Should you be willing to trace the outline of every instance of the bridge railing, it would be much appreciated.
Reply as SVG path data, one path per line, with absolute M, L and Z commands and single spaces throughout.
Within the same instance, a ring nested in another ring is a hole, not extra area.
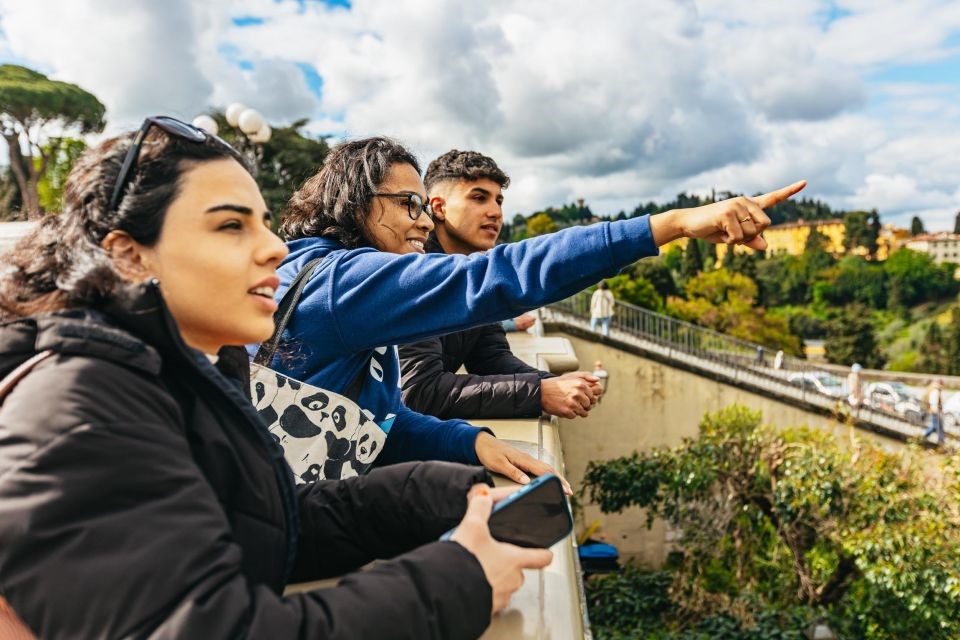
M 856 408 L 850 407 L 845 398 L 846 393 L 835 388 L 835 395 L 820 393 L 811 382 L 802 380 L 802 374 L 828 374 L 814 364 L 800 358 L 783 358 L 780 368 L 774 368 L 775 353 L 762 345 L 737 338 L 691 323 L 617 300 L 611 326 L 611 336 L 618 337 L 626 336 L 644 342 L 645 346 L 672 358 L 719 373 L 738 381 L 751 382 L 761 387 L 835 412 L 854 413 L 857 419 L 908 437 L 920 435 L 925 425 L 924 415 L 920 414 L 908 419 L 891 407 L 862 405 Z M 591 293 L 584 291 L 564 300 L 549 305 L 543 309 L 544 319 L 571 322 L 583 328 L 589 328 Z M 958 436 L 954 427 L 948 429 L 948 435 Z

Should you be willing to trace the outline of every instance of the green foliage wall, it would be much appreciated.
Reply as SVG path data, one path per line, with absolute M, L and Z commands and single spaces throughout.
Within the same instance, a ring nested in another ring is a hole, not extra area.
M 683 533 L 665 573 L 635 569 L 589 584 L 591 619 L 600 638 L 795 638 L 812 619 L 824 616 L 841 637 L 886 640 L 903 638 L 946 639 L 960 635 L 960 457 L 941 459 L 940 471 L 932 472 L 920 451 L 893 455 L 860 440 L 841 445 L 828 433 L 800 428 L 777 430 L 761 424 L 760 414 L 737 404 L 702 418 L 699 435 L 673 448 L 661 448 L 588 465 L 582 492 L 609 514 L 634 506 L 647 509 L 648 524 L 659 517 Z

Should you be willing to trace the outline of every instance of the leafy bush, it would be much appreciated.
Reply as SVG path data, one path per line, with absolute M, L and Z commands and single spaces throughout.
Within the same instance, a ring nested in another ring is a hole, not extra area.
M 960 635 L 960 457 L 947 458 L 941 469 L 931 472 L 931 460 L 918 451 L 895 455 L 858 440 L 842 447 L 826 432 L 803 429 L 776 430 L 761 425 L 759 413 L 736 405 L 703 418 L 698 436 L 675 448 L 661 448 L 588 466 L 583 490 L 606 513 L 637 506 L 647 509 L 648 525 L 660 517 L 684 533 L 679 543 L 679 559 L 671 566 L 670 607 L 665 607 L 645 581 L 648 601 L 621 595 L 613 606 L 601 594 L 627 592 L 627 580 L 654 580 L 627 572 L 590 598 L 595 623 L 616 633 L 632 633 L 625 611 L 642 612 L 638 634 L 621 637 L 682 638 L 800 638 L 795 634 L 814 618 L 824 614 L 845 637 L 884 640 L 909 637 L 948 638 Z M 662 628 L 680 635 L 644 635 L 658 611 Z
M 606 281 L 616 299 L 625 301 L 631 304 L 655 311 L 661 310 L 663 306 L 663 299 L 651 283 L 643 278 L 634 278 L 626 274 L 620 274 Z
M 792 355 L 799 355 L 802 351 L 800 341 L 791 333 L 784 318 L 773 314 L 767 314 L 765 309 L 755 306 L 758 290 L 756 283 L 744 274 L 728 272 L 725 268 L 699 274 L 686 283 L 686 300 L 674 297 L 668 298 L 667 309 L 671 315 L 751 342 L 756 342 L 773 349 L 781 349 Z

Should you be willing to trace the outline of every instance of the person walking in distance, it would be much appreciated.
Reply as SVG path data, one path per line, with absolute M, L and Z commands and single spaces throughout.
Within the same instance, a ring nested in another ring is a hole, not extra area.
M 934 433 L 937 433 L 937 443 L 942 446 L 944 444 L 945 436 L 943 425 L 943 401 L 942 394 L 943 384 L 940 379 L 935 379 L 929 386 L 926 393 L 926 399 L 930 416 L 930 425 L 923 434 L 922 438 L 925 439 Z
M 862 367 L 859 363 L 855 363 L 851 366 L 851 370 L 848 375 L 847 380 L 848 402 L 854 409 L 859 409 L 863 401 L 863 394 L 861 376 Z
M 596 332 L 598 321 L 601 326 L 601 331 L 604 336 L 608 336 L 610 323 L 614 311 L 615 299 L 612 293 L 609 289 L 605 281 L 601 281 L 592 296 L 590 305 L 591 321 L 591 330 Z

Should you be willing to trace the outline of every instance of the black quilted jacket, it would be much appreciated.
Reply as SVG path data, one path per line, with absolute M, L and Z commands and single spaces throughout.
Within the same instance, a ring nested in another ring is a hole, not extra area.
M 446 463 L 408 463 L 379 469 L 363 477 L 296 487 L 288 468 L 245 395 L 246 356 L 225 348 L 216 368 L 182 342 L 155 285 L 146 285 L 137 301 L 100 312 L 62 312 L 0 325 L 0 378 L 40 350 L 56 352 L 20 381 L 0 408 L 0 593 L 40 638 L 476 638 L 488 625 L 492 594 L 477 559 L 457 543 L 433 542 L 463 516 L 467 487 L 490 479 L 482 469 Z M 396 558 L 343 579 L 337 588 L 282 596 L 285 584 L 345 574 L 377 558 Z
M 541 416 L 541 380 L 554 375 L 531 367 L 513 355 L 503 329 L 498 322 L 473 328 L 399 347 L 403 404 L 415 411 L 443 419 L 463 418 L 468 419 L 528 418 Z M 429 253 L 443 253 L 443 248 L 432 235 L 425 248 Z M 467 370 L 466 374 L 457 373 L 462 366 Z

